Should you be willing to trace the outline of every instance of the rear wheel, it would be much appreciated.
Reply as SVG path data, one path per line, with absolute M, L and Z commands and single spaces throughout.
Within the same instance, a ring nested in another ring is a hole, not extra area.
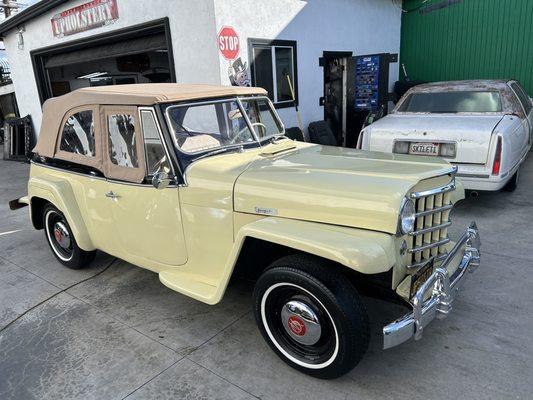
M 513 176 L 507 183 L 504 187 L 503 190 L 509 192 L 513 192 L 518 187 L 519 175 L 520 169 L 519 167 Z
M 57 208 L 50 204 L 44 208 L 43 219 L 43 224 L 47 240 L 52 251 L 56 258 L 65 266 L 72 269 L 79 269 L 89 265 L 96 255 L 96 251 L 83 251 L 77 244 L 75 238 L 70 227 L 63 214 Z
M 350 371 L 360 360 L 367 350 L 369 337 L 369 327 L 367 314 L 355 289 L 345 277 L 331 270 L 319 259 L 304 255 L 285 257 L 274 263 L 258 280 L 254 290 L 255 318 L 263 337 L 280 358 L 292 367 L 312 376 L 327 379 L 336 378 Z

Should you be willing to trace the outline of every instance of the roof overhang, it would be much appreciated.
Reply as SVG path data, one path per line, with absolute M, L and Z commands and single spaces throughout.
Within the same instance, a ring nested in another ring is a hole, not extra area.
M 39 16 L 62 4 L 67 2 L 69 0 L 41 0 L 18 13 L 4 20 L 0 25 L 0 37 L 4 37 L 7 32 L 25 23 L 30 20 Z

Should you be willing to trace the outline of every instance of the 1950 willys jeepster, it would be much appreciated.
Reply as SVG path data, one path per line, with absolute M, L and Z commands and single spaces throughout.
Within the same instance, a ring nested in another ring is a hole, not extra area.
M 393 347 L 411 338 L 420 339 L 424 328 L 435 318 L 447 315 L 459 284 L 467 272 L 479 265 L 479 234 L 474 222 L 455 243 L 448 238 L 451 208 L 465 193 L 450 164 L 440 159 L 361 151 L 297 142 L 284 137 L 284 128 L 264 89 L 174 84 L 142 84 L 81 89 L 45 102 L 42 126 L 30 169 L 28 196 L 11 202 L 12 209 L 28 204 L 34 228 L 45 230 L 45 237 L 58 261 L 73 269 L 89 265 L 97 249 L 157 273 L 161 282 L 169 288 L 211 305 L 220 301 L 232 276 L 241 273 L 255 278 L 254 311 L 258 327 L 270 347 L 289 365 L 315 377 L 334 378 L 353 368 L 366 352 L 369 338 L 368 318 L 358 293 L 371 287 L 370 293 L 391 294 L 410 308 L 407 314 L 383 328 L 384 348 Z

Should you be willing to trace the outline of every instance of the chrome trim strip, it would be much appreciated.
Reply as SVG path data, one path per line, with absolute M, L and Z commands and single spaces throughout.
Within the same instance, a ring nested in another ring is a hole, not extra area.
M 429 243 L 422 246 L 411 248 L 413 249 L 407 249 L 408 253 L 415 253 L 430 249 L 439 246 L 443 245 L 449 242 L 450 242 L 450 238 L 448 237 L 435 242 Z
M 410 272 L 414 270 L 416 270 L 433 260 L 438 261 L 440 261 L 447 257 L 447 253 L 443 253 L 445 254 L 441 254 L 433 256 L 418 263 L 407 265 L 406 264 L 406 269 Z
M 450 191 L 455 190 L 456 186 L 455 185 L 455 180 L 451 180 L 453 181 L 446 185 L 441 187 L 420 192 L 414 192 L 410 194 L 411 199 L 416 199 L 433 195 L 444 193 Z M 446 175 L 444 174 L 443 174 L 439 176 Z
M 460 285 L 467 271 L 472 272 L 480 265 L 480 251 L 481 243 L 477 226 L 473 221 L 447 256 L 443 262 L 420 288 L 413 297 L 412 301 L 413 311 L 387 325 L 383 329 L 383 348 L 387 349 L 398 345 L 412 338 L 419 340 L 422 336 L 424 328 L 436 318 L 443 319 L 452 311 L 452 303 L 458 291 Z M 448 268 L 452 260 L 464 247 L 462 258 L 457 269 L 452 276 L 449 276 Z M 431 289 L 431 296 L 427 301 L 423 302 L 424 297 Z
M 415 214 L 415 218 L 441 212 L 452 209 L 453 208 L 453 204 L 449 204 L 443 206 L 418 212 Z
M 461 173 L 457 173 L 457 177 L 475 178 L 481 178 L 486 179 L 490 178 L 490 175 L 480 174 L 475 174 Z
M 442 224 L 425 228 L 415 231 L 409 233 L 410 236 L 417 236 L 431 232 L 445 228 L 446 228 L 452 225 L 452 224 L 451 220 Z

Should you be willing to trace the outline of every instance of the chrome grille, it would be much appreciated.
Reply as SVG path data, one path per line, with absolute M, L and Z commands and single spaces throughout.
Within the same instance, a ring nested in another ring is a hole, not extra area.
M 452 182 L 442 187 L 422 192 L 416 192 L 411 194 L 411 198 L 415 202 L 416 216 L 414 232 L 410 233 L 408 239 L 408 249 L 409 257 L 407 269 L 417 269 L 433 259 L 439 260 L 446 256 L 446 245 L 450 240 L 448 236 L 448 228 L 451 224 L 450 213 L 453 206 L 451 203 L 451 193 L 455 188 L 455 183 L 452 178 Z

